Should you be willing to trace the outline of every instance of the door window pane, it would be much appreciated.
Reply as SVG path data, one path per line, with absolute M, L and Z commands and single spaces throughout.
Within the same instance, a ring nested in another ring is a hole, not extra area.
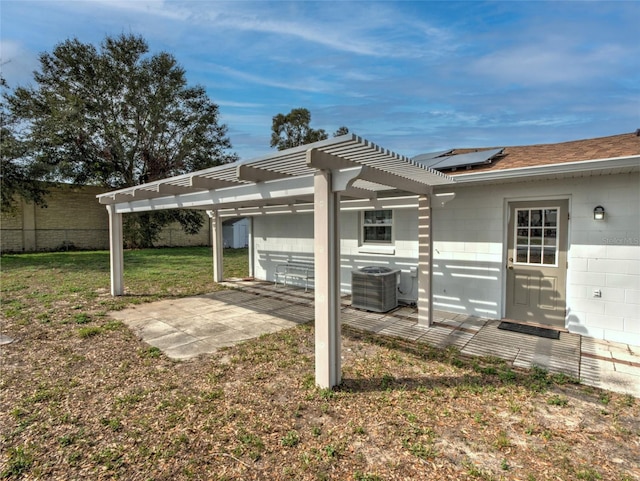
M 544 255 L 542 264 L 549 265 L 555 265 L 556 263 L 556 252 L 555 248 L 549 248 L 545 247 L 544 250 Z
M 522 264 L 556 265 L 558 240 L 557 235 L 558 208 L 540 209 L 516 209 L 517 222 L 514 234 L 516 255 L 516 262 Z
M 538 247 L 533 246 L 535 247 L 530 247 L 529 256 L 529 264 L 541 264 L 542 262 L 541 249 L 542 248 Z
M 528 247 L 524 246 L 526 247 L 517 247 L 517 249 L 516 262 L 521 263 L 527 263 L 528 261 Z
M 542 229 L 531 229 L 530 244 L 533 245 L 542 245 Z
M 518 227 L 522 226 L 527 227 L 529 226 L 529 211 L 527 210 L 519 210 L 518 213 Z
M 557 242 L 557 230 L 555 229 L 545 229 L 544 234 L 544 245 L 547 246 L 555 246 Z
M 542 226 L 543 220 L 543 211 L 541 210 L 531 210 L 530 216 L 531 220 L 531 226 Z
M 557 209 L 546 209 L 544 212 L 544 225 L 553 227 L 557 226 Z

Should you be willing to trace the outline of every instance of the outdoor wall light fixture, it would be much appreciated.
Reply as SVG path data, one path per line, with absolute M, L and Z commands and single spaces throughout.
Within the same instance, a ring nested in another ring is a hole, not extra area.
M 594 209 L 593 213 L 594 217 L 594 220 L 604 220 L 605 214 L 605 210 L 603 206 L 597 205 Z

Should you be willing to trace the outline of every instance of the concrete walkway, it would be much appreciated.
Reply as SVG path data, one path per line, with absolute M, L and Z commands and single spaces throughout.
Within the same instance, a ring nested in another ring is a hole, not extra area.
M 499 321 L 458 314 L 436 311 L 434 326 L 427 328 L 417 325 L 417 309 L 403 306 L 389 313 L 365 312 L 351 308 L 347 298 L 342 306 L 342 324 L 377 334 L 396 337 L 441 348 L 453 346 L 466 356 L 493 356 L 503 358 L 517 367 L 530 368 L 535 365 L 554 373 L 564 373 L 580 380 L 585 384 L 640 397 L 640 347 L 592 339 L 563 331 L 557 341 L 498 329 Z M 250 282 L 226 282 L 227 286 L 235 288 L 202 296 L 167 300 L 141 305 L 110 313 L 112 317 L 123 321 L 146 342 L 160 349 L 169 357 L 184 360 L 264 334 L 312 321 L 314 317 L 312 291 L 305 293 L 303 289 L 279 286 L 275 287 L 270 283 L 254 281 Z

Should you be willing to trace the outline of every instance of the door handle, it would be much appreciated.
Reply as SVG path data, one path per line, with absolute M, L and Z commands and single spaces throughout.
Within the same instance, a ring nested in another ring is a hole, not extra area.
M 509 265 L 508 268 L 508 269 L 513 270 L 514 266 L 513 268 L 513 265 Z

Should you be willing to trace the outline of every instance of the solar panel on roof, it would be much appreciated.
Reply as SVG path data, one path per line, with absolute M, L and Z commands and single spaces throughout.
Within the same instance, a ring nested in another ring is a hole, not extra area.
M 490 163 L 492 159 L 503 151 L 502 147 L 497 149 L 493 149 L 449 156 L 434 159 L 434 162 L 429 167 L 438 170 L 452 169 Z
M 427 161 L 429 161 L 447 154 L 451 153 L 454 149 L 445 150 L 434 152 L 420 154 L 412 158 L 412 160 L 419 163 L 423 163 L 427 166 L 429 166 Z

